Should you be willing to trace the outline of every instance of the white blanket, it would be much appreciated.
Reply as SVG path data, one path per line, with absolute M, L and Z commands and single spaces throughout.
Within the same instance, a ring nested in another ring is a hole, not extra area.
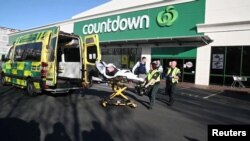
M 142 82 L 145 80 L 142 78 L 138 78 L 137 75 L 133 74 L 130 70 L 124 69 L 122 70 L 118 68 L 116 68 L 116 66 L 112 64 L 106 64 L 106 63 L 102 61 L 98 62 L 100 61 L 96 61 L 96 66 L 98 70 L 105 78 L 110 79 L 118 77 L 124 77 L 128 79 L 129 80 Z M 114 67 L 117 71 L 113 76 L 107 75 L 106 68 L 108 67 Z

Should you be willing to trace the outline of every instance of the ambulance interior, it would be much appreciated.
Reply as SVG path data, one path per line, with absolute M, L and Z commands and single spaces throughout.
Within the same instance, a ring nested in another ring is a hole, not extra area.
M 80 42 L 79 38 L 71 34 L 64 33 L 60 33 L 59 36 L 58 40 L 57 57 L 57 73 L 58 79 L 78 79 L 78 80 L 82 78 L 82 66 L 81 51 Z

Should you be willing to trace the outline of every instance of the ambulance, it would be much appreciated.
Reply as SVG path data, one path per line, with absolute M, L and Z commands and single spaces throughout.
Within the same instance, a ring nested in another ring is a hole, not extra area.
M 27 90 L 27 95 L 34 96 L 44 91 L 48 91 L 52 93 L 66 93 L 72 90 L 85 87 L 89 84 L 88 75 L 95 64 L 95 62 L 101 59 L 98 35 L 89 35 L 84 37 L 84 39 L 74 34 L 71 34 L 60 31 L 59 26 L 50 30 L 47 30 L 23 34 L 16 38 L 6 57 L 2 55 L 2 60 L 1 83 L 4 85 L 13 85 Z

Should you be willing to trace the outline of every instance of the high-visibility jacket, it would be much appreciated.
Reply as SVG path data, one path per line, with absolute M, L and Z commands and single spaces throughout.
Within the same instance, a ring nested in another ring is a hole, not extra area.
M 178 83 L 178 78 L 174 78 L 178 75 L 177 74 L 181 73 L 179 68 L 175 67 L 172 73 L 172 83 Z M 172 70 L 171 66 L 170 68 L 168 68 L 167 72 L 167 76 L 169 76 L 171 72 L 171 68 Z
M 160 82 L 160 73 L 157 68 L 156 70 L 155 68 L 155 70 L 150 71 L 147 76 L 147 81 L 149 82 L 153 77 L 156 73 L 159 73 L 159 76 L 157 77 L 156 82 Z

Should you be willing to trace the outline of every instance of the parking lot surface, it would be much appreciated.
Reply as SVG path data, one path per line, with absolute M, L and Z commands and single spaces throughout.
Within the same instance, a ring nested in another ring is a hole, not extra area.
M 162 84 L 157 96 L 156 106 L 151 110 L 147 110 L 149 100 L 147 96 L 139 96 L 131 90 L 126 92 L 127 96 L 137 103 L 138 107 L 134 109 L 129 107 L 117 107 L 111 106 L 104 108 L 100 106 L 100 100 L 108 95 L 113 91 L 105 85 L 95 85 L 90 89 L 83 92 L 77 91 L 70 95 L 64 94 L 56 95 L 44 94 L 34 97 L 29 97 L 24 95 L 24 91 L 20 89 L 8 86 L 0 86 L 0 140 L 45 141 L 96 141 L 100 140 L 111 141 L 194 141 L 207 141 L 207 124 L 250 124 L 250 95 L 247 93 L 228 91 L 205 90 L 192 87 L 178 87 L 175 96 L 175 102 L 173 106 L 167 106 L 168 98 L 164 93 L 164 84 Z

